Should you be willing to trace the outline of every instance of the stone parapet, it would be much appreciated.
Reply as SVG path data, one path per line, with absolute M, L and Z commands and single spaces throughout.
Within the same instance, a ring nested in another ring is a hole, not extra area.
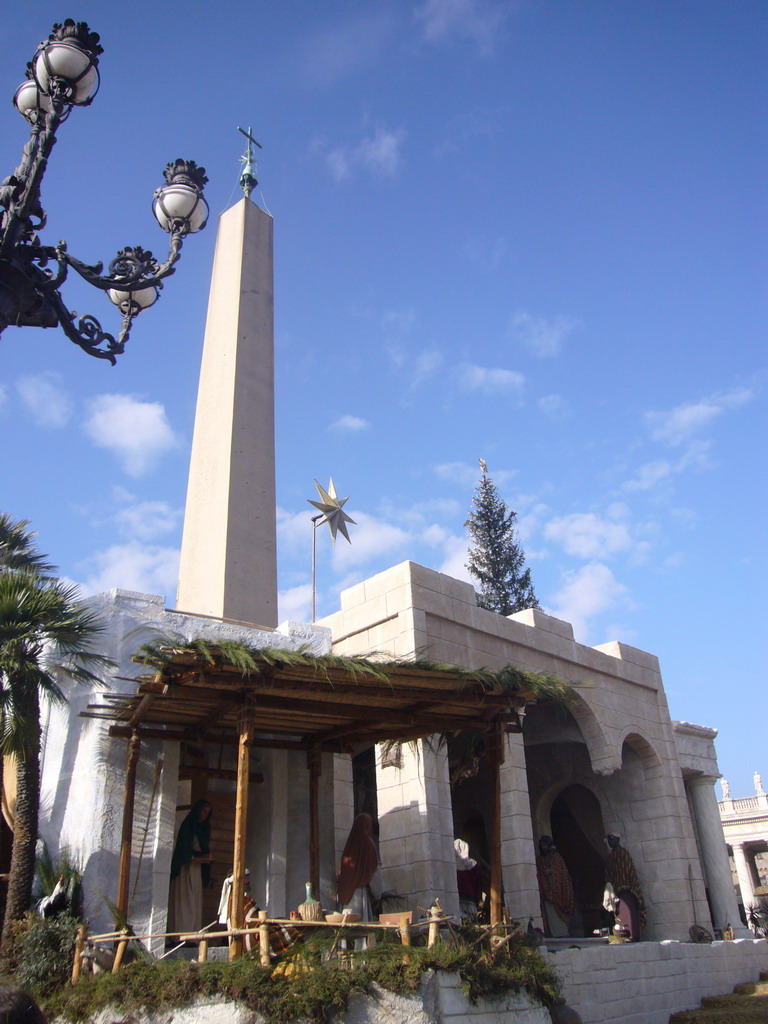
M 560 978 L 567 1004 L 574 1008 L 588 1024 L 668 1024 L 671 1013 L 697 1007 L 703 997 L 730 993 L 736 984 L 756 980 L 761 972 L 768 969 L 768 940 L 741 940 L 700 944 L 669 941 L 566 949 L 544 955 Z

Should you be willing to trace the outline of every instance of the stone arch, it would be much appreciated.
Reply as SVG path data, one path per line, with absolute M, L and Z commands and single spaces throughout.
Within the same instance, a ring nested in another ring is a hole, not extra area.
M 647 775 L 662 766 L 662 760 L 652 743 L 641 729 L 633 725 L 628 725 L 621 731 L 616 748 L 620 768 L 625 763 L 624 747 L 628 746 L 641 762 L 644 772 Z
M 568 708 L 580 729 L 589 753 L 592 769 L 598 775 L 608 775 L 620 769 L 622 761 L 621 755 L 622 743 L 617 748 L 610 741 L 603 726 L 594 711 L 581 693 L 573 686 L 569 690 L 569 701 Z

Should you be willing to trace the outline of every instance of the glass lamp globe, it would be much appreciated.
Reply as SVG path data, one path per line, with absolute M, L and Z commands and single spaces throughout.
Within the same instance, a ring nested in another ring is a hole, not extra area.
M 38 52 L 33 61 L 33 73 L 38 84 L 43 93 L 49 94 L 51 78 L 62 79 L 72 90 L 68 101 L 75 105 L 87 105 L 96 94 L 99 84 L 99 74 L 92 55 L 74 42 L 66 40 L 48 42 Z
M 132 311 L 137 313 L 152 306 L 158 297 L 158 290 L 156 286 L 149 286 L 134 291 L 111 289 L 107 292 L 109 298 L 124 314 Z
M 38 114 L 41 110 L 47 112 L 51 110 L 50 98 L 43 94 L 35 81 L 31 79 L 26 79 L 14 93 L 13 103 L 17 110 L 31 123 L 36 123 Z
M 171 231 L 174 222 L 181 222 L 185 225 L 184 232 L 193 233 L 202 229 L 207 222 L 209 210 L 204 198 L 198 190 L 187 184 L 171 184 L 158 189 L 155 194 L 153 209 L 158 222 L 163 230 Z

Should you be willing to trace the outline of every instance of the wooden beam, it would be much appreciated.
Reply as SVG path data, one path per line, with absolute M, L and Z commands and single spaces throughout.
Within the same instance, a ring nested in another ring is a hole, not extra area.
M 140 723 L 151 706 L 159 695 L 154 693 L 143 696 L 128 722 L 128 727 L 134 729 Z
M 309 774 L 309 860 L 310 868 L 309 875 L 316 898 L 320 900 L 320 837 L 319 814 L 319 780 L 321 773 L 321 756 L 318 750 L 312 750 L 307 755 Z
M 253 718 L 244 708 L 239 727 L 238 757 L 233 862 L 233 881 L 231 893 L 232 907 L 232 926 L 236 929 L 244 927 L 245 855 L 247 836 L 247 819 L 249 776 L 249 749 L 253 736 Z M 237 935 L 232 938 L 229 949 L 229 959 L 233 960 L 243 955 L 243 935 Z
M 502 923 L 503 915 L 501 844 L 501 788 L 500 769 L 503 762 L 503 734 L 499 724 L 495 723 L 488 737 L 488 748 L 489 766 L 491 770 L 491 807 L 489 844 L 490 866 L 490 922 L 492 926 Z
M 201 737 L 199 730 L 194 728 L 184 729 L 167 729 L 148 727 L 140 727 L 137 732 L 142 739 L 165 740 L 175 742 L 188 742 L 205 743 L 213 745 L 238 745 L 239 741 L 238 736 L 233 734 L 212 734 Z M 311 743 L 300 740 L 285 739 L 279 740 L 254 736 L 251 746 L 273 749 L 282 749 L 304 751 L 310 750 Z M 129 738 L 132 732 L 124 726 L 114 725 L 109 728 L 109 736 L 121 738 Z M 333 747 L 334 752 L 339 752 L 340 746 Z
M 129 896 L 131 855 L 136 778 L 140 749 L 140 739 L 137 732 L 132 731 L 128 744 L 125 788 L 124 796 L 120 855 L 118 873 L 118 888 L 116 906 L 123 916 L 124 921 L 127 917 Z
M 237 777 L 237 770 L 233 769 L 226 769 L 210 768 L 206 766 L 191 766 L 182 764 L 179 768 L 179 778 L 209 778 L 224 779 L 232 781 L 236 781 Z M 249 776 L 249 782 L 253 784 L 261 784 L 264 780 L 264 775 L 259 772 L 250 771 Z

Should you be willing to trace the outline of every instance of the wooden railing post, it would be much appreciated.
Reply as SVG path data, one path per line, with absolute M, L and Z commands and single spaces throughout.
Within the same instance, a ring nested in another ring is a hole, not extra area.
M 81 975 L 82 967 L 82 954 L 85 948 L 87 932 L 87 926 L 84 924 L 79 924 L 76 930 L 76 938 L 71 979 L 71 984 L 76 985 Z
M 231 895 L 231 920 L 233 929 L 242 929 L 244 924 L 245 854 L 247 835 L 247 822 L 250 746 L 253 736 L 253 718 L 245 707 L 239 721 L 240 734 L 238 748 L 237 782 L 233 862 L 233 877 Z M 235 934 L 231 940 L 229 950 L 229 959 L 233 960 L 242 956 L 244 943 L 242 934 Z
M 116 950 L 112 970 L 112 974 L 116 974 L 119 972 L 122 962 L 128 943 L 128 932 L 124 929 L 121 934 L 123 936 L 119 942 Z
M 439 935 L 439 927 L 440 919 L 443 915 L 441 909 L 433 905 L 429 911 L 429 916 L 428 947 L 432 947 L 437 942 Z
M 266 911 L 259 911 L 258 915 L 259 921 L 258 936 L 259 934 L 259 941 L 260 961 L 262 966 L 269 966 L 270 962 L 269 928 L 267 922 L 268 915 Z
M 129 898 L 130 872 L 136 778 L 140 749 L 140 739 L 138 733 L 134 730 L 128 743 L 128 750 L 122 821 L 121 846 L 118 874 L 118 888 L 116 906 L 122 915 L 123 922 L 127 919 Z

